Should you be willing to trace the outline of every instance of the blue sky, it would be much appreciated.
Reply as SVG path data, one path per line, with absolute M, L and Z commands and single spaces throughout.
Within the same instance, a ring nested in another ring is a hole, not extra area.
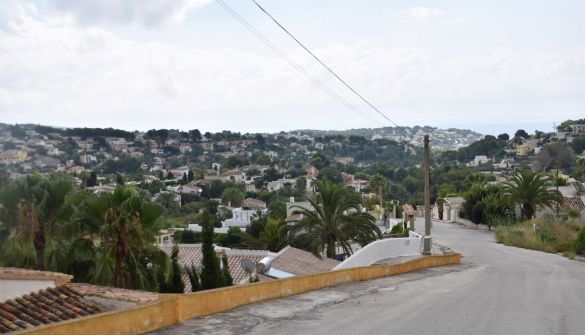
M 167 128 L 272 132 L 299 128 L 338 129 L 387 126 L 386 122 L 337 82 L 257 9 L 251 0 L 223 0 L 246 20 L 321 83 L 361 111 L 355 112 L 323 92 L 257 39 L 216 2 L 209 0 L 37 0 L 3 0 L 0 4 L 0 122 L 20 123 L 29 122 L 65 126 L 94 126 L 133 129 Z M 488 133 L 512 132 L 518 128 L 548 130 L 556 122 L 585 116 L 585 2 L 581 1 L 335 1 L 266 1 L 258 1 L 320 57 L 396 123 L 405 126 L 423 125 L 466 128 Z

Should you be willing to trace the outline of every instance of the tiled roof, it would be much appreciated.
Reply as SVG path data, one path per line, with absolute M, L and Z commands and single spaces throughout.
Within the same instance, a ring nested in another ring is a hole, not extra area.
M 412 216 L 416 215 L 416 212 L 412 205 L 408 204 L 404 204 L 406 205 L 402 205 L 403 211 L 405 215 Z
M 309 252 L 289 246 L 287 246 L 278 253 L 272 261 L 271 266 L 273 268 L 293 274 L 298 275 L 302 275 L 330 271 L 341 262 L 328 258 L 324 258 L 320 259 Z
M 580 212 L 584 210 L 585 210 L 585 205 L 580 197 L 564 197 L 562 202 L 560 205 L 561 210 L 565 211 L 570 210 L 577 210 Z
M 259 262 L 264 257 L 273 254 L 265 250 L 250 250 L 226 249 L 225 252 L 228 259 L 228 265 L 234 284 L 237 284 L 248 278 L 248 276 L 242 267 L 240 263 L 242 259 L 247 259 L 255 263 Z M 200 266 L 202 262 L 201 244 L 179 244 L 179 263 L 183 271 L 185 266 L 192 266 L 190 265 Z M 183 280 L 185 284 L 185 291 L 190 293 L 191 289 L 190 282 L 186 273 L 183 273 Z M 160 248 L 169 255 L 172 253 L 173 245 L 161 245 Z
M 79 317 L 95 314 L 106 311 L 105 307 L 86 299 L 78 292 L 66 286 L 59 286 L 55 288 L 48 288 L 35 293 L 27 294 L 19 298 L 8 300 L 0 303 L 0 333 L 22 330 L 45 324 L 63 321 Z
M 85 283 L 69 283 L 64 286 L 68 287 L 84 296 L 90 296 L 119 301 L 131 302 L 139 305 L 149 303 L 158 300 L 159 296 L 158 293 L 136 290 L 131 290 L 119 288 L 103 286 L 99 286 Z
M 0 267 L 0 279 L 21 280 L 50 280 L 54 281 L 57 286 L 65 283 L 70 282 L 73 276 L 66 274 L 54 272 L 33 270 L 29 269 L 18 268 L 4 267 Z

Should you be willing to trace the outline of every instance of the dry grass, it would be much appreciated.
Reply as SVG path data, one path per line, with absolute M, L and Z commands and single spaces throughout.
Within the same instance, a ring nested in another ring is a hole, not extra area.
M 498 242 L 507 245 L 536 250 L 552 253 L 562 253 L 568 255 L 575 255 L 574 246 L 574 241 L 583 225 L 575 222 L 562 222 L 551 219 L 537 219 L 508 226 L 498 226 L 496 229 L 496 238 Z

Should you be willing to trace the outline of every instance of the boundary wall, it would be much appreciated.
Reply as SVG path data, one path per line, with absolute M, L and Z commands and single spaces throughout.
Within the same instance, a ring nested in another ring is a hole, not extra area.
M 226 311 L 237 307 L 267 300 L 281 298 L 337 285 L 389 276 L 442 265 L 461 264 L 461 254 L 455 253 L 446 255 L 421 257 L 407 262 L 397 264 L 361 267 L 287 278 L 273 281 L 247 284 L 186 294 L 163 294 L 159 300 L 151 304 L 113 311 L 52 324 L 44 325 L 21 331 L 10 333 L 15 335 L 26 334 L 44 335 L 81 334 L 97 334 L 118 335 L 141 334 L 172 325 L 196 317 Z

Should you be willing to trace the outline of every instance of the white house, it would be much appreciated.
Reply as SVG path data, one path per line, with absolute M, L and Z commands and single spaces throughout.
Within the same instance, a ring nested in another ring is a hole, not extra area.
M 484 155 L 478 155 L 480 156 L 475 156 L 475 158 L 470 162 L 466 164 L 467 166 L 472 167 L 476 167 L 480 165 L 488 163 L 491 159 Z
M 279 180 L 268 182 L 267 189 L 272 192 L 277 191 L 284 188 L 288 186 L 293 189 L 296 188 L 296 180 L 292 179 L 279 179 Z
M 252 221 L 258 210 L 255 208 L 242 207 L 232 210 L 232 218 L 222 221 L 222 228 L 228 228 L 234 226 L 244 228 L 249 225 Z M 263 209 L 262 212 L 264 213 L 267 209 Z
M 585 134 L 585 124 L 575 124 L 570 126 L 571 130 L 572 133 L 579 134 Z

